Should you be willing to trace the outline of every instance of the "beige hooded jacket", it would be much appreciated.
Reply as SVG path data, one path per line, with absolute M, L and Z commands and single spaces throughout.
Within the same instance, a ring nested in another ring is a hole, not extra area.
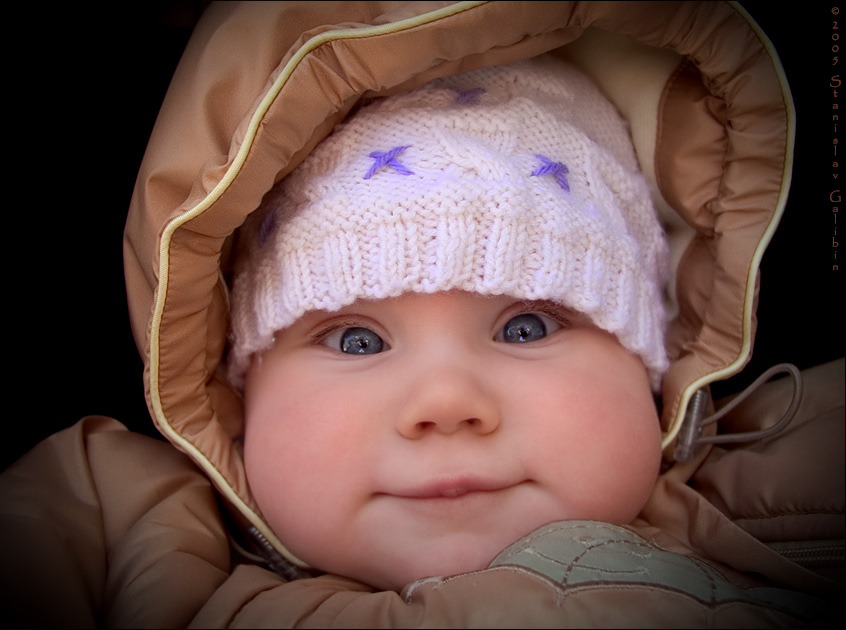
M 705 444 L 699 435 L 745 433 L 774 425 L 790 405 L 794 389 L 790 378 L 770 383 L 759 394 L 704 430 L 698 424 L 712 409 L 707 386 L 738 373 L 750 358 L 755 328 L 758 266 L 784 209 L 791 175 L 795 112 L 775 50 L 740 6 L 711 2 L 330 2 L 326 3 L 225 3 L 210 6 L 194 31 L 161 110 L 138 177 L 125 231 L 125 270 L 134 338 L 144 361 L 145 394 L 153 421 L 167 443 L 130 433 L 114 420 L 92 416 L 43 443 L 0 477 L 2 535 L 10 542 L 2 575 L 17 625 L 310 627 L 787 626 L 823 624 L 842 615 L 843 517 L 843 362 L 822 366 L 805 374 L 805 392 L 790 426 L 776 435 L 735 445 Z M 297 564 L 265 521 L 249 490 L 241 454 L 242 400 L 224 377 L 231 237 L 273 184 L 292 171 L 362 97 L 394 93 L 438 77 L 548 52 L 575 62 L 596 79 L 630 124 L 636 148 L 675 253 L 668 346 L 672 363 L 662 391 L 665 469 L 642 515 L 627 529 L 580 522 L 552 524 L 506 550 L 483 572 L 417 581 L 401 593 L 380 592 L 345 578 L 328 575 L 290 581 L 260 565 L 264 560 Z M 578 563 L 585 550 L 569 548 L 577 538 L 608 550 L 598 563 Z M 49 570 L 32 561 L 34 547 L 50 563 Z M 632 571 L 616 570 L 634 558 Z

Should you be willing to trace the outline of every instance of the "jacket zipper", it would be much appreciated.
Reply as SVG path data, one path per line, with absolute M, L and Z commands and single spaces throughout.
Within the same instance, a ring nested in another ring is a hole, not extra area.
M 811 569 L 842 567 L 846 556 L 846 544 L 843 539 L 828 540 L 792 541 L 767 543 L 768 547 L 791 561 Z

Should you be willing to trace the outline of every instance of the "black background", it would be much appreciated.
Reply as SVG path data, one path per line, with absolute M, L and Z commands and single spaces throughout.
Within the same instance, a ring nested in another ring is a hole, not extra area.
M 8 252 L 5 268 L 10 280 L 6 304 L 6 428 L 0 471 L 44 437 L 92 413 L 113 416 L 133 430 L 154 434 L 143 396 L 142 365 L 130 333 L 122 271 L 122 231 L 134 181 L 154 121 L 171 76 L 204 3 L 186 1 L 50 6 L 7 18 L 7 31 L 17 43 L 7 48 L 6 85 L 6 216 Z M 743 3 L 777 47 L 790 82 L 798 117 L 793 188 L 783 220 L 763 260 L 758 332 L 753 360 L 745 372 L 717 388 L 718 395 L 738 390 L 772 364 L 787 361 L 802 368 L 843 356 L 841 272 L 832 271 L 833 217 L 828 195 L 836 188 L 831 161 L 833 89 L 828 84 L 840 66 L 832 67 L 832 6 L 828 1 L 793 4 L 760 1 Z

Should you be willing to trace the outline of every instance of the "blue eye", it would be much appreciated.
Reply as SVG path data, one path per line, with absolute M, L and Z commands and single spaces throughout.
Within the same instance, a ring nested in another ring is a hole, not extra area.
M 360 355 L 376 354 L 382 352 L 385 345 L 381 337 L 370 329 L 362 327 L 351 327 L 339 331 L 331 335 L 327 339 L 327 344 L 347 354 Z
M 534 313 L 523 313 L 512 318 L 507 322 L 496 338 L 497 341 L 516 344 L 527 343 L 540 340 L 546 337 L 548 333 L 548 329 L 545 320 L 552 323 L 550 319 Z

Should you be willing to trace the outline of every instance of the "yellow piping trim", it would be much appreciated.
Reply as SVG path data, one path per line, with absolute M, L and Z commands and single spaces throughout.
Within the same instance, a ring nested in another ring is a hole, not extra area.
M 775 211 L 757 247 L 750 265 L 745 296 L 743 319 L 743 340 L 740 354 L 734 362 L 722 369 L 708 374 L 691 383 L 683 392 L 677 414 L 662 442 L 662 450 L 673 442 L 677 436 L 691 398 L 695 392 L 713 382 L 727 378 L 739 372 L 752 352 L 752 332 L 751 327 L 756 278 L 762 257 L 777 228 L 785 209 L 792 176 L 795 140 L 796 114 L 792 96 L 783 66 L 773 44 L 747 11 L 734 0 L 726 3 L 736 10 L 749 24 L 763 45 L 774 65 L 786 107 L 787 121 L 787 143 L 781 188 Z
M 159 251 L 159 265 L 160 277 L 151 324 L 150 353 L 150 395 L 152 406 L 161 430 L 170 440 L 188 453 L 215 482 L 227 499 L 235 505 L 275 548 L 285 555 L 287 559 L 303 568 L 309 566 L 291 554 L 257 514 L 245 503 L 219 471 L 196 446 L 175 431 L 165 415 L 160 397 L 159 382 L 159 354 L 160 330 L 169 280 L 169 249 L 173 235 L 180 227 L 203 213 L 216 202 L 237 176 L 246 161 L 261 122 L 275 99 L 292 73 L 305 56 L 326 43 L 338 40 L 367 38 L 404 31 L 458 14 L 485 4 L 489 0 L 461 2 L 418 16 L 389 24 L 368 27 L 330 30 L 313 37 L 302 46 L 287 64 L 259 105 L 250 122 L 243 142 L 231 165 L 221 180 L 199 204 L 169 222 L 163 231 Z

